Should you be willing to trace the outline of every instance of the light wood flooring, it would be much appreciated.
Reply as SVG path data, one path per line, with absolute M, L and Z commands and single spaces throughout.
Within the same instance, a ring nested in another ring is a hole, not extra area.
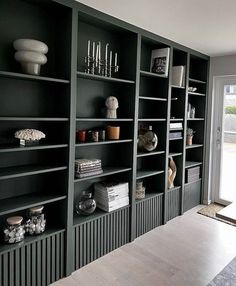
M 73 273 L 71 276 L 56 282 L 52 286 L 156 286 L 206 286 L 236 255 L 236 228 L 225 223 L 197 214 L 197 210 L 202 207 L 199 206 L 172 220 L 165 225 L 157 228 L 140 237 L 133 242 L 126 245 L 114 251 Z

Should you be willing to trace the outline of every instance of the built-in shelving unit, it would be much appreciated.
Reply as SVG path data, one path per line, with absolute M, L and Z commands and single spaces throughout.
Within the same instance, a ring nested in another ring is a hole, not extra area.
M 6 218 L 12 215 L 22 215 L 25 219 L 29 208 L 43 204 L 47 222 L 46 232 L 38 236 L 27 236 L 22 244 L 6 245 L 0 235 L 0 286 L 12 285 L 20 279 L 22 285 L 48 285 L 109 252 L 133 240 L 137 237 L 165 223 L 199 203 L 201 199 L 205 159 L 205 140 L 206 108 L 208 77 L 208 57 L 178 44 L 118 20 L 72 0 L 53 0 L 40 1 L 18 0 L 1 0 L 0 5 L 0 76 L 1 93 L 0 116 L 0 225 L 1 234 L 5 224 Z M 75 206 L 84 190 L 94 191 L 94 183 L 106 180 L 118 180 L 128 182 L 129 188 L 129 205 L 110 212 L 105 212 L 97 208 L 91 216 L 77 215 Z M 30 75 L 22 73 L 21 66 L 14 58 L 13 41 L 19 38 L 31 38 L 40 40 L 48 44 L 47 63 L 41 67 L 40 75 Z M 119 71 L 112 77 L 88 73 L 85 69 L 84 59 L 87 54 L 87 41 L 101 42 L 103 56 L 106 43 L 118 56 Z M 76 130 L 106 130 L 108 125 L 120 126 L 120 138 L 115 140 L 77 142 Z M 76 179 L 74 166 L 76 158 L 97 158 L 102 160 L 103 174 Z M 150 72 L 151 54 L 153 49 L 170 48 L 168 76 Z M 22 147 L 14 137 L 15 131 L 26 128 L 38 129 L 46 134 L 46 138 L 41 140 L 38 145 Z M 142 126 L 151 126 L 158 139 L 157 148 L 149 153 L 138 149 L 137 140 Z M 108 96 L 115 96 L 118 100 L 117 118 L 106 119 L 105 101 Z M 172 85 L 172 67 L 178 65 L 185 66 L 185 75 L 182 86 Z M 174 161 L 177 169 L 173 187 L 168 188 L 168 168 L 171 157 Z M 136 199 L 136 181 L 142 181 L 146 191 L 144 199 Z M 186 131 L 188 127 L 194 130 L 193 145 L 186 145 Z M 187 179 L 187 173 L 196 167 L 196 175 L 190 183 Z M 189 105 L 195 108 L 195 116 L 189 116 L 188 109 Z M 170 123 L 181 123 L 177 128 L 170 128 Z M 169 135 L 173 132 L 179 132 L 175 138 Z M 33 270 L 26 273 L 25 269 Z

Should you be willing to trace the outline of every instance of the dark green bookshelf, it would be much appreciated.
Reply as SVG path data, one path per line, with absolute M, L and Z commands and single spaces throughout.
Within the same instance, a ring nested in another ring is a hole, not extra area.
M 67 148 L 68 146 L 68 144 L 39 144 L 41 145 L 31 146 L 21 146 L 17 145 L 0 146 L 0 153 L 11 152 L 27 151 L 38 150 L 54 149 L 61 148 Z
M 4 71 L 0 71 L 0 77 L 3 77 L 17 79 L 27 80 L 38 81 L 43 81 L 55 83 L 69 84 L 71 82 L 68 80 L 60 79 L 48 77 L 40 76 L 29 75 L 20 73 L 10 72 Z
M 146 77 L 161 78 L 167 78 L 167 76 L 159 74 L 154 73 L 141 70 L 140 71 L 140 75 Z
M 120 173 L 131 171 L 131 168 L 126 168 L 106 167 L 104 168 L 103 169 L 103 173 L 97 175 L 85 177 L 83 178 L 75 178 L 74 182 L 77 183 L 83 181 L 89 180 L 102 177 L 108 176 Z
M 2 204 L 0 208 L 0 216 L 16 212 L 40 205 L 44 205 L 66 199 L 66 196 L 55 195 L 45 194 L 31 193 L 33 194 L 24 195 L 12 198 L 5 199 L 1 200 Z
M 0 286 L 11 285 L 21 277 L 21 285 L 30 285 L 37 280 L 37 286 L 50 285 L 55 281 L 70 274 L 77 269 L 161 225 L 200 203 L 203 191 L 205 160 L 205 132 L 208 85 L 208 73 L 209 57 L 193 50 L 112 17 L 72 0 L 37 1 L 19 0 L 1 0 L 0 5 L 0 16 L 8 33 L 0 29 L 0 75 L 1 93 L 0 116 L 0 190 L 0 226 L 4 227 L 6 218 L 11 215 L 24 215 L 30 207 L 44 204 L 47 222 L 47 229 L 45 233 L 36 237 L 26 237 L 23 243 L 15 245 L 5 245 L 0 241 Z M 109 213 L 97 209 L 92 215 L 86 217 L 78 216 L 74 209 L 75 203 L 85 189 L 94 190 L 94 183 L 104 180 L 121 180 L 129 183 L 129 205 Z M 39 39 L 46 43 L 49 48 L 47 64 L 43 65 L 39 76 L 23 74 L 20 65 L 14 59 L 13 40 L 23 37 Z M 109 43 L 113 51 L 118 52 L 119 72 L 114 76 L 108 77 L 84 72 L 84 58 L 87 54 L 87 40 L 102 42 L 102 56 L 105 43 Z M 121 136 L 119 140 L 80 143 L 75 141 L 76 130 L 105 129 L 108 124 L 120 126 Z M 101 158 L 104 172 L 99 175 L 79 179 L 75 178 L 74 165 L 76 158 Z M 170 48 L 169 71 L 167 76 L 150 72 L 151 51 L 160 48 Z M 142 152 L 137 149 L 138 129 L 143 125 L 151 125 L 158 138 L 158 147 L 151 152 Z M 14 131 L 25 128 L 33 128 L 43 131 L 47 138 L 38 145 L 21 147 L 14 137 Z M 105 118 L 105 99 L 112 95 L 117 96 L 119 103 L 117 114 L 118 118 L 112 119 Z M 171 82 L 172 66 L 185 65 L 185 82 L 183 87 L 173 86 Z M 177 168 L 174 188 L 168 189 L 168 165 L 171 155 L 175 161 Z M 185 170 L 196 166 L 200 167 L 200 179 L 185 185 Z M 182 122 L 184 128 L 178 128 L 182 134 L 181 138 L 169 139 L 170 122 Z M 142 180 L 146 190 L 145 200 L 135 200 L 136 181 Z M 186 128 L 191 128 L 195 130 L 192 146 L 185 146 Z M 196 119 L 187 119 L 188 102 L 196 108 Z M 197 87 L 196 92 L 188 92 L 188 87 Z M 25 273 L 21 265 L 33 270 Z
M 93 80 L 105 81 L 118 83 L 129 84 L 135 84 L 135 81 L 134 81 L 123 79 L 111 77 L 107 77 L 103 76 L 90 74 L 82 72 L 77 72 L 77 76 L 81 78 Z
M 28 176 L 40 174 L 45 173 L 60 171 L 65 170 L 68 168 L 65 166 L 30 166 L 26 165 L 28 166 L 22 166 L 10 167 L 0 168 L 0 180 L 4 180 L 19 177 Z
M 137 175 L 136 177 L 138 180 L 141 179 L 148 177 L 157 175 L 165 173 L 164 172 L 164 170 L 139 170 L 137 171 Z

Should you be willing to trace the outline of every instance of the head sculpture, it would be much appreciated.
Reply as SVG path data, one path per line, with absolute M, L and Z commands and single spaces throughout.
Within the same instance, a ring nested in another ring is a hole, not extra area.
M 107 109 L 106 114 L 106 118 L 117 118 L 117 111 L 116 111 L 119 106 L 117 98 L 113 96 L 110 96 L 106 99 L 105 104 Z

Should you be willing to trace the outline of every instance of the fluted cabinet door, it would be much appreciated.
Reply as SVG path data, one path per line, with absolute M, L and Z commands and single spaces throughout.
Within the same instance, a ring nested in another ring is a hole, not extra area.
M 140 236 L 156 227 L 161 225 L 163 220 L 163 194 L 161 194 L 141 201 L 136 203 L 136 237 Z
M 167 191 L 166 198 L 166 211 L 165 209 L 166 215 L 166 221 L 168 221 L 174 218 L 180 214 L 180 192 L 181 188 L 179 186 L 178 188 L 174 188 Z
M 46 286 L 63 277 L 64 277 L 64 232 L 58 232 L 58 233 L 25 245 L 21 247 L 17 247 L 12 250 L 5 252 L 0 255 L 0 286 Z
M 125 244 L 129 242 L 130 222 L 130 207 L 126 207 L 121 209 L 114 212 L 105 214 L 102 216 L 93 220 L 83 223 L 74 227 L 74 270 L 78 269 L 100 257 Z

